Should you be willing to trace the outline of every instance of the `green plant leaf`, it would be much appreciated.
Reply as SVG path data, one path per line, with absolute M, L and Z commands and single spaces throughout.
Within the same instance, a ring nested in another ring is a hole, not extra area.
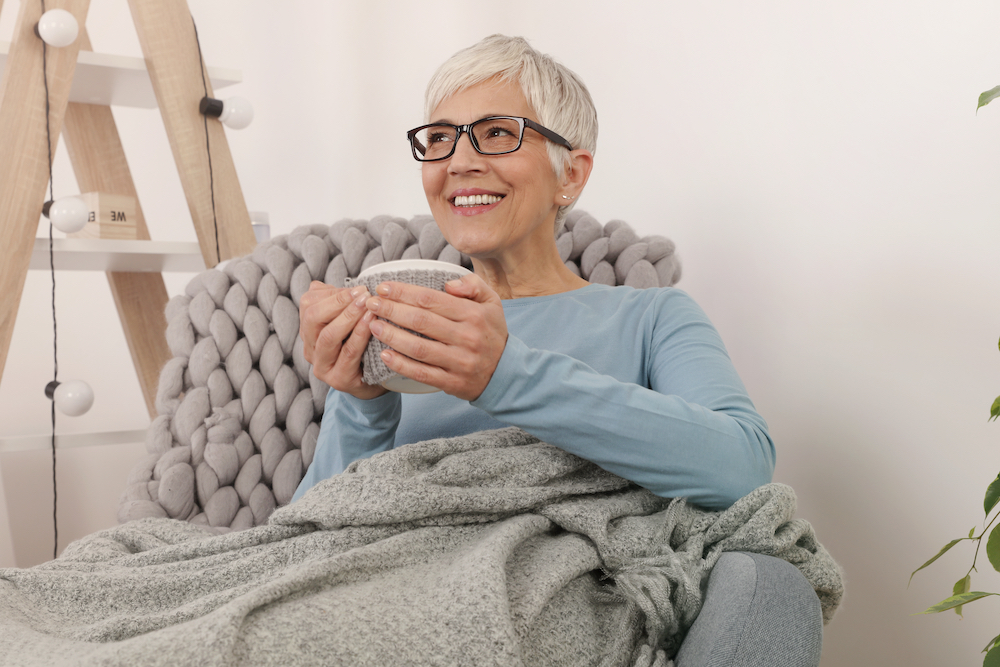
M 919 614 L 924 614 L 939 613 L 990 596 L 996 596 L 1000 594 L 978 591 L 974 591 L 957 595 L 953 595 L 937 604 L 930 607 Z
M 977 110 L 990 102 L 994 99 L 1000 96 L 1000 85 L 982 93 L 979 97 L 977 108 Z
M 967 575 L 954 584 L 953 589 L 953 595 L 960 595 L 969 592 L 971 587 L 971 574 L 967 574 Z M 954 608 L 955 613 L 962 617 L 962 606 L 960 605 Z
M 959 538 L 954 540 L 953 540 L 943 547 L 937 554 L 911 573 L 910 581 L 912 581 L 912 577 L 921 570 L 927 567 L 934 562 L 959 542 L 971 538 Z
M 984 659 L 983 666 L 986 667 L 1000 667 L 1000 648 L 994 646 L 987 654 Z
M 1000 499 L 1000 475 L 998 475 L 996 479 L 991 482 L 986 491 L 984 499 L 984 506 L 985 514 L 988 515 Z
M 994 648 L 998 641 L 1000 641 L 1000 634 L 991 640 L 981 652 L 985 653 Z
M 988 557 L 995 570 L 1000 571 L 1000 530 L 997 530 L 1000 526 L 996 526 L 991 532 L 987 542 L 986 549 Z
M 994 401 L 991 407 L 990 414 L 990 419 L 987 421 L 992 421 L 996 419 L 1000 416 L 1000 395 Z

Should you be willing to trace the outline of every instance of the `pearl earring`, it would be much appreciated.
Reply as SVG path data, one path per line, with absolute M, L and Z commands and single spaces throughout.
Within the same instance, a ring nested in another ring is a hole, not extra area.
M 573 200 L 576 198 L 574 197 L 567 196 L 565 195 L 561 195 L 563 199 L 569 200 Z

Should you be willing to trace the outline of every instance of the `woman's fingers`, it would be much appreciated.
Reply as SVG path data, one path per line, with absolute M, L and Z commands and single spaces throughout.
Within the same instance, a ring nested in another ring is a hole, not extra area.
M 377 321 L 371 325 L 372 334 L 389 347 L 381 355 L 388 368 L 406 377 L 438 388 L 447 393 L 466 400 L 475 400 L 489 384 L 506 344 L 506 328 L 502 333 L 489 332 L 477 338 L 469 346 L 449 345 L 417 336 L 386 323 Z
M 368 399 L 387 393 L 383 387 L 364 384 L 361 359 L 371 337 L 369 326 L 375 315 L 366 312 L 356 323 L 347 338 L 334 345 L 319 345 L 315 351 L 316 360 L 313 365 L 314 374 L 335 389 L 351 394 L 359 398 Z M 334 340 L 341 335 L 339 326 L 331 322 L 330 328 L 336 331 L 333 335 Z
M 355 373 L 360 377 L 362 373 L 361 361 L 371 338 L 370 324 L 375 318 L 371 312 L 365 312 L 354 327 L 350 335 L 342 344 L 336 363 L 341 366 L 345 375 L 351 375 Z
M 328 312 L 330 299 L 336 300 L 338 289 L 313 280 L 308 291 L 302 295 L 299 302 L 300 336 L 304 344 L 303 354 L 308 362 L 313 363 L 313 353 L 318 335 L 324 326 L 330 322 L 337 313 L 329 314 Z
M 444 292 L 409 284 L 394 282 L 384 282 L 377 286 L 375 294 L 396 303 L 400 303 L 438 314 L 449 319 L 456 319 L 463 311 L 469 300 L 482 300 L 478 302 L 484 303 L 494 297 L 497 305 L 501 304 L 499 297 L 475 274 L 470 274 L 446 285 L 446 290 L 457 289 L 449 286 L 457 282 L 462 285 L 461 290 L 469 292 L 454 295 Z M 474 293 L 478 299 L 471 298 Z M 456 300 L 453 296 L 462 297 Z M 480 292 L 479 287 L 485 288 Z
M 437 340 L 447 339 L 454 330 L 454 322 L 460 318 L 453 319 L 444 317 L 430 310 L 389 300 L 388 298 L 372 297 L 367 300 L 366 305 L 367 309 L 382 319 L 392 323 L 397 326 Z
M 477 326 L 484 326 L 482 319 L 486 311 L 478 305 L 494 305 L 493 311 L 502 313 L 502 303 L 497 295 L 477 275 L 471 274 L 446 285 L 447 293 L 408 284 L 391 282 L 382 283 L 376 289 L 377 296 L 368 300 L 366 307 L 380 317 L 398 326 L 445 343 L 458 343 L 455 337 L 461 335 L 461 330 L 454 327 L 455 323 L 465 322 Z
M 312 364 L 314 375 L 336 389 L 349 393 L 359 398 L 373 398 L 386 392 L 382 387 L 366 385 L 363 381 L 361 360 L 371 336 L 369 325 L 374 318 L 364 305 L 370 295 L 364 285 L 351 288 L 336 288 L 314 281 L 300 300 L 300 335 L 303 341 L 303 354 L 307 361 Z
M 379 320 L 375 320 L 369 327 L 372 334 L 382 342 L 394 350 L 410 358 L 435 366 L 443 366 L 448 365 L 449 357 L 452 353 L 452 346 L 440 342 L 430 338 L 418 336 L 409 331 L 394 326 L 390 323 Z
M 318 329 L 314 345 L 317 352 L 321 349 L 338 351 L 362 318 L 368 311 L 364 304 L 368 297 L 367 290 L 362 287 L 352 291 L 346 289 L 330 298 L 325 302 L 316 305 L 307 316 L 310 326 Z
M 375 321 L 369 326 L 373 335 L 396 352 L 387 351 L 383 358 L 389 368 L 407 377 L 439 388 L 450 394 L 469 400 L 477 398 L 489 382 L 506 345 L 507 332 L 501 299 L 478 276 L 470 275 L 447 286 L 447 293 L 400 283 L 383 283 L 375 290 L 379 296 L 368 299 L 365 306 L 372 312 L 387 321 Z M 426 337 L 414 335 L 411 331 L 417 332 Z
M 450 294 L 475 301 L 481 303 L 500 302 L 499 296 L 490 288 L 480 276 L 473 274 L 463 276 L 458 279 L 450 281 L 445 285 L 445 290 Z
M 345 338 L 356 321 L 364 312 L 364 297 L 367 297 L 367 288 L 360 286 L 352 289 L 331 287 L 314 281 L 307 292 L 301 297 L 299 310 L 300 320 L 300 336 L 304 342 L 303 353 L 307 361 L 314 363 L 313 356 L 320 337 L 328 325 L 354 306 L 354 312 L 348 321 L 341 321 L 340 327 Z

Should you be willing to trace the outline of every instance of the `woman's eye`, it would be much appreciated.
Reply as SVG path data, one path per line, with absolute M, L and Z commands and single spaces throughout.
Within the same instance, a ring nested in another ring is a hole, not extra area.
M 445 132 L 433 132 L 428 135 L 428 145 L 436 143 L 439 143 L 452 140 L 449 134 Z
M 485 136 L 489 138 L 498 138 L 512 135 L 512 133 L 506 128 L 498 126 L 495 126 L 488 129 Z

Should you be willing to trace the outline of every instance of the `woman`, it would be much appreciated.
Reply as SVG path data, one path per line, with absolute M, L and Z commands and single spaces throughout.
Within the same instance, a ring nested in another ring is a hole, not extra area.
M 494 35 L 452 57 L 436 72 L 427 89 L 427 124 L 408 133 L 414 157 L 421 162 L 423 186 L 435 220 L 449 243 L 473 259 L 474 274 L 448 284 L 445 293 L 398 283 L 382 283 L 371 296 L 363 287 L 338 289 L 315 282 L 300 302 L 303 349 L 316 375 L 331 386 L 314 459 L 293 500 L 321 480 L 344 470 L 352 461 L 408 443 L 513 425 L 666 497 L 683 497 L 708 508 L 721 509 L 772 478 L 775 451 L 764 421 L 754 409 L 714 327 L 690 297 L 676 289 L 644 290 L 591 284 L 569 270 L 559 257 L 554 233 L 583 190 L 593 167 L 598 121 L 589 93 L 574 73 L 531 48 L 523 39 Z M 821 630 L 817 598 L 796 568 L 768 556 L 727 553 L 714 570 L 705 604 L 677 661 L 690 666 L 720 659 L 720 651 L 733 660 L 766 652 L 776 665 L 818 663 Z M 388 368 L 443 390 L 439 393 L 402 396 L 362 382 L 361 357 L 372 335 L 393 349 L 382 354 Z M 784 659 L 774 654 L 776 645 L 801 651 Z
M 395 283 L 382 284 L 375 295 L 315 284 L 301 301 L 301 334 L 315 374 L 331 386 L 316 456 L 295 498 L 321 479 L 340 472 L 354 460 L 410 442 L 514 425 L 666 497 L 684 496 L 704 507 L 722 509 L 771 478 L 775 452 L 764 421 L 755 411 L 712 325 L 687 295 L 677 290 L 636 290 L 589 284 L 563 265 L 555 245 L 555 228 L 584 189 L 593 166 L 598 121 L 590 96 L 575 74 L 518 40 L 495 36 L 454 56 L 434 75 L 427 92 L 428 126 L 409 132 L 415 158 L 421 161 L 424 191 L 444 238 L 472 259 L 475 274 L 447 287 L 447 294 Z M 396 351 L 384 354 L 389 369 L 444 390 L 442 394 L 404 397 L 362 382 L 360 358 L 372 335 Z M 403 329 L 418 331 L 428 338 L 414 336 Z M 484 120 L 500 115 L 514 120 Z

